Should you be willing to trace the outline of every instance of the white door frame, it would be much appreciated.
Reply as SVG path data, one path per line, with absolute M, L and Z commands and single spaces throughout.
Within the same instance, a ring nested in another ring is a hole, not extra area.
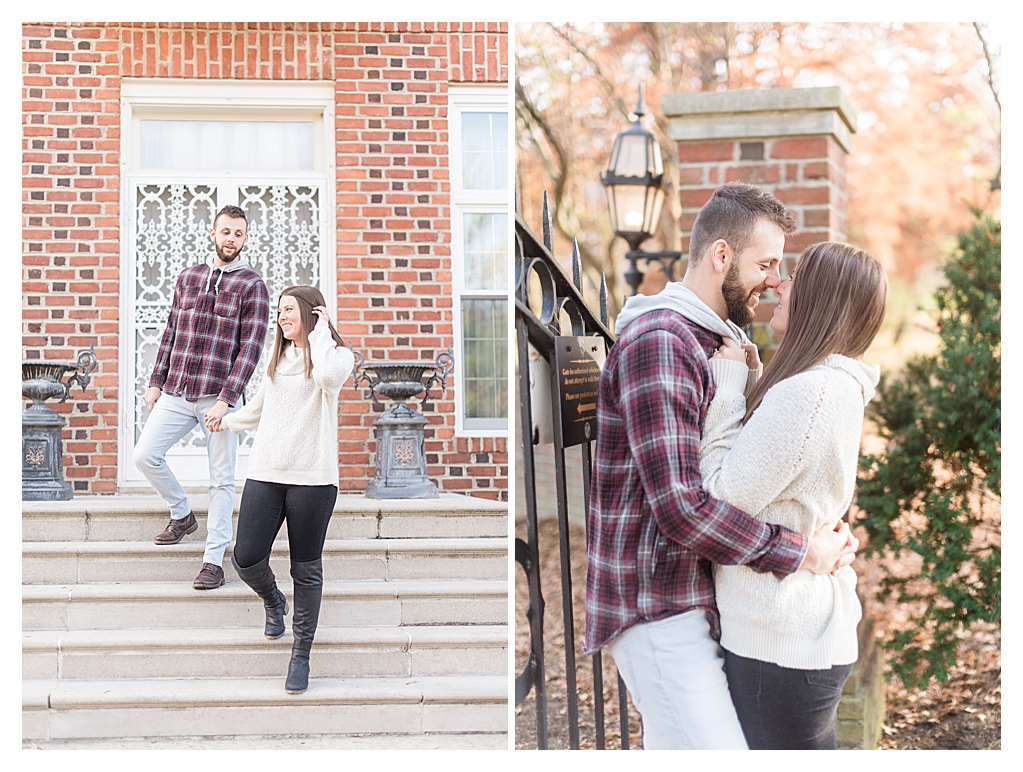
M 120 215 L 119 377 L 118 396 L 118 487 L 135 486 L 146 481 L 131 461 L 134 447 L 134 313 L 135 185 L 141 181 L 157 184 L 210 181 L 221 185 L 227 183 L 234 189 L 247 182 L 262 184 L 277 182 L 295 185 L 305 181 L 320 187 L 320 284 L 328 304 L 336 305 L 336 250 L 334 82 L 190 80 L 176 79 L 123 79 L 121 83 Z M 281 120 L 307 118 L 317 122 L 313 172 L 230 172 L 226 170 L 178 170 L 147 173 L 138 168 L 137 123 L 140 116 L 166 118 L 173 116 L 212 120 L 266 118 Z M 185 449 L 169 452 L 167 461 L 185 487 L 205 487 L 209 483 L 205 449 Z M 243 481 L 247 466 L 248 450 L 240 447 L 235 478 Z

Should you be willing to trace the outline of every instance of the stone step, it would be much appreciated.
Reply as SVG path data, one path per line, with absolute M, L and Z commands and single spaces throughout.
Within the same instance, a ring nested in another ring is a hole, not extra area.
M 506 503 L 445 493 L 436 499 L 404 500 L 380 500 L 352 494 L 343 494 L 338 497 L 328 528 L 327 539 L 508 537 L 508 507 Z M 66 541 L 130 541 L 149 542 L 165 528 L 170 513 L 162 499 L 155 495 L 117 495 L 113 496 L 82 496 L 66 502 L 22 502 L 22 539 L 27 542 Z M 187 538 L 205 541 L 208 495 L 189 496 L 199 528 Z M 235 527 L 237 523 L 238 496 L 235 503 Z M 286 538 L 286 524 L 278 538 Z
M 456 579 L 508 579 L 508 542 L 506 538 L 423 539 L 370 539 L 326 540 L 323 551 L 324 578 L 342 580 Z M 23 542 L 22 582 L 26 584 L 65 584 L 107 582 L 192 582 L 202 563 L 204 542 L 195 540 L 191 534 L 178 544 L 161 546 L 150 543 L 117 541 Z M 288 543 L 277 541 L 271 553 L 271 568 L 281 580 L 290 576 Z M 222 564 L 228 581 L 240 581 L 230 561 L 230 548 Z
M 307 692 L 292 696 L 283 691 L 283 678 L 102 680 L 23 680 L 23 739 L 45 741 L 80 738 L 201 737 L 272 734 L 305 735 L 424 735 L 428 733 L 491 733 L 508 731 L 508 676 L 455 676 L 384 678 L 320 678 L 313 676 Z
M 431 750 L 511 750 L 507 732 L 486 733 L 430 733 L 418 735 L 239 735 L 227 737 L 157 737 L 85 739 L 22 740 L 22 750 L 248 750 L 383 750 L 406 751 Z
M 22 585 L 22 625 L 24 630 L 84 630 L 200 627 L 205 628 L 260 627 L 264 616 L 261 602 L 244 583 L 236 581 L 210 591 L 196 591 L 186 582 L 108 583 L 64 585 Z M 320 624 L 326 626 L 469 625 L 505 625 L 508 618 L 508 581 L 495 580 L 422 580 L 362 581 L 325 580 Z M 291 583 L 282 576 L 279 585 L 289 600 L 293 597 Z
M 260 628 L 31 631 L 22 634 L 22 677 L 26 679 L 114 679 L 283 677 L 287 670 L 292 641 L 289 615 L 286 619 L 289 631 L 278 640 L 266 640 Z M 312 671 L 316 677 L 384 676 L 503 675 L 507 673 L 508 630 L 507 626 L 373 627 L 331 627 L 319 626 L 311 654 Z

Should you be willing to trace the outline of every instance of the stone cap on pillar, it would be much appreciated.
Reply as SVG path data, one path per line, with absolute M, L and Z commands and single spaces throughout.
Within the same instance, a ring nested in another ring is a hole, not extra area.
M 661 111 L 669 120 L 669 135 L 677 141 L 723 140 L 744 138 L 819 135 L 831 135 L 847 153 L 850 149 L 850 137 L 856 130 L 856 111 L 849 99 L 839 87 L 780 88 L 665 94 L 661 99 Z

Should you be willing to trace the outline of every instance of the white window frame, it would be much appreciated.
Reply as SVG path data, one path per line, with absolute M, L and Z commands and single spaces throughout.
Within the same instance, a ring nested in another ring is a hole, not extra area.
M 145 118 L 211 120 L 273 120 L 314 122 L 314 170 L 258 173 L 260 180 L 308 178 L 321 186 L 321 280 L 328 305 L 336 307 L 336 213 L 335 90 L 333 82 L 323 81 L 210 80 L 157 78 L 121 78 L 120 165 L 120 264 L 123 271 L 131 271 L 135 229 L 134 216 L 134 179 L 142 175 L 165 182 L 191 181 L 203 174 L 242 181 L 251 178 L 252 171 L 241 172 L 175 169 L 147 173 L 139 169 L 140 150 L 137 142 L 140 121 Z M 134 427 L 133 378 L 133 358 L 126 354 L 134 349 L 131 320 L 127 311 L 134 305 L 132 283 L 121 273 L 119 342 L 120 346 L 118 432 L 118 487 L 127 487 L 140 485 L 132 471 L 133 443 L 125 441 L 127 427 Z M 206 486 L 208 477 L 204 450 L 186 465 L 189 472 L 178 476 L 184 486 Z M 235 480 L 244 479 L 248 455 L 240 449 Z
M 507 437 L 513 409 L 510 384 L 512 375 L 511 324 L 508 331 L 509 351 L 507 370 L 509 385 L 509 401 L 502 427 L 466 427 L 464 387 L 459 365 L 463 362 L 462 298 L 503 298 L 508 302 L 507 315 L 511 319 L 513 310 L 510 302 L 512 281 L 511 251 L 510 246 L 514 225 L 511 209 L 511 186 L 514 152 L 511 113 L 509 102 L 510 91 L 507 87 L 459 85 L 450 85 L 448 91 L 449 161 L 451 172 L 451 197 L 453 325 L 456 382 L 455 397 L 456 413 L 455 436 L 476 437 Z M 509 120 L 507 189 L 503 190 L 467 190 L 462 187 L 461 118 L 464 112 L 506 112 Z M 463 250 L 464 240 L 463 214 L 504 214 L 508 217 L 507 229 L 509 244 L 504 290 L 466 290 L 464 280 L 465 266 Z

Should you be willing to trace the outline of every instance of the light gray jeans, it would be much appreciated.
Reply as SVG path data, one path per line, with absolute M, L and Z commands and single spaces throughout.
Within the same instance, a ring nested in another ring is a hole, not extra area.
M 723 651 L 711 636 L 705 611 L 697 609 L 653 622 L 639 623 L 629 628 L 607 645 L 643 722 L 643 747 L 647 750 L 670 749 L 747 749 L 747 744 L 733 704 L 724 670 Z
M 134 451 L 133 461 L 156 491 L 169 505 L 172 519 L 183 519 L 192 511 L 187 495 L 166 461 L 166 452 L 198 423 L 206 437 L 209 471 L 209 508 L 207 520 L 208 533 L 203 562 L 222 566 L 224 553 L 232 538 L 232 519 L 235 495 L 234 477 L 238 444 L 237 435 L 230 431 L 211 433 L 206 429 L 203 416 L 218 401 L 216 396 L 205 397 L 195 402 L 188 402 L 181 397 L 163 394 L 156 402 L 146 422 Z

